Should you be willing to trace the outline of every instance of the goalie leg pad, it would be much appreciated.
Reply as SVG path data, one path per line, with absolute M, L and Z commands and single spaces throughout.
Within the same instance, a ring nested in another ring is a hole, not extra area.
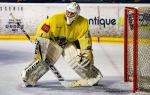
M 55 42 L 50 40 L 47 52 L 46 57 L 51 63 L 52 64 L 56 63 L 56 62 L 59 58 L 61 55 L 63 51 L 62 47 L 60 46 Z
M 77 74 L 82 78 L 83 78 L 83 79 L 71 82 L 69 85 L 71 86 L 69 87 L 83 86 L 92 86 L 97 83 L 99 83 L 97 82 L 103 78 L 103 76 L 99 70 L 93 65 L 88 67 L 91 69 L 85 70 L 87 69 L 83 69 L 77 66 L 75 67 L 78 69 L 74 69 Z
M 81 86 L 91 86 L 98 82 L 103 76 L 99 70 L 92 64 L 94 64 L 93 59 L 90 52 L 84 52 L 84 55 L 83 56 L 79 56 L 80 52 L 79 50 L 72 46 L 68 46 L 70 47 L 65 48 L 64 52 L 64 56 L 67 60 L 68 63 L 77 74 L 82 78 L 84 79 L 80 80 L 79 80 L 68 83 L 68 85 L 72 87 Z M 92 57 L 89 57 L 87 56 L 91 56 Z
M 35 59 L 22 73 L 22 78 L 24 82 L 30 85 L 35 86 L 38 80 L 49 70 L 49 66 L 47 65 L 51 64 L 54 64 L 58 59 L 60 57 L 63 50 L 62 49 L 58 44 L 57 46 L 57 43 L 45 38 L 38 37 L 37 40 L 38 43 L 36 45 Z M 46 60 L 49 60 L 49 63 L 45 63 Z M 42 55 L 42 58 L 39 57 Z
M 63 51 L 62 47 L 61 47 L 55 42 L 46 38 L 38 37 L 37 36 L 37 41 L 38 41 L 41 48 L 39 48 L 41 49 L 36 51 L 40 52 L 41 50 L 42 60 L 45 61 L 46 59 L 47 58 L 51 63 L 52 64 L 53 63 L 54 64 L 58 59 L 61 55 Z M 40 53 L 36 53 L 37 56 L 40 56 L 38 54 Z M 36 57 L 36 58 L 40 59 L 37 57 Z
M 84 56 L 79 56 L 80 52 L 79 50 L 72 46 L 69 47 L 71 48 L 67 47 L 69 48 L 65 48 L 64 53 L 64 58 L 67 59 L 67 62 L 76 73 L 80 75 L 83 79 L 88 78 L 95 78 L 98 74 L 100 71 L 93 65 L 94 63 L 92 58 L 84 57 L 87 56 L 89 55 L 87 54 L 91 55 L 89 54 L 91 53 L 85 53 Z
M 69 63 L 70 63 L 70 61 L 74 60 L 74 59 L 78 54 L 79 56 L 80 50 L 76 48 L 73 44 L 69 44 L 64 48 L 63 57 L 64 57 L 66 62 Z
M 93 65 L 93 68 L 96 72 L 97 70 L 97 75 L 96 73 L 97 76 L 96 77 L 86 78 L 78 80 L 71 81 L 67 82 L 64 82 L 62 83 L 64 87 L 75 87 L 88 86 L 92 86 L 98 83 L 98 81 L 102 79 L 103 78 L 103 74 L 102 76 L 101 72 L 98 72 L 99 70 L 95 67 Z M 94 71 L 94 73 L 95 73 L 95 72 Z M 79 73 L 79 75 L 80 75 L 80 74 Z M 82 76 L 81 75 L 81 77 L 82 77 Z
M 22 72 L 21 76 L 24 82 L 28 85 L 30 85 L 35 86 L 37 82 L 49 69 L 47 65 L 43 62 L 37 61 L 39 60 L 35 60 Z
M 91 86 L 97 83 L 99 83 L 97 82 L 103 78 L 103 77 L 102 73 L 93 65 L 91 67 L 91 72 L 90 70 L 89 74 L 88 78 L 89 76 L 88 80 L 88 84 Z M 91 75 L 90 76 L 90 74 L 91 74 Z M 92 76 L 92 74 L 93 74 L 93 75 Z M 93 76 L 94 75 L 96 76 Z

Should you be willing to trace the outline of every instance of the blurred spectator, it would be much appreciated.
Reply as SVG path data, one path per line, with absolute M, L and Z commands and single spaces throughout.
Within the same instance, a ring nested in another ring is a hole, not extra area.
M 62 2 L 62 0 L 0 0 L 0 2 L 12 2 L 17 3 L 15 2 L 26 3 L 47 3 L 50 2 L 48 3 L 53 2 Z
M 150 3 L 150 0 L 120 0 L 119 3 Z
M 64 2 L 72 2 L 85 3 L 111 3 L 115 1 L 113 0 L 61 0 Z
M 150 0 L 0 0 L 0 2 L 14 2 L 18 3 L 16 2 L 23 3 L 51 3 L 55 2 L 58 3 L 56 2 L 61 3 L 67 3 L 71 2 L 86 3 L 150 3 Z
M 18 0 L 0 0 L 0 2 L 18 2 Z
M 63 0 L 20 0 L 20 2 L 24 2 L 28 3 L 32 2 L 33 3 L 46 3 L 51 2 L 49 3 L 54 2 L 61 2 Z

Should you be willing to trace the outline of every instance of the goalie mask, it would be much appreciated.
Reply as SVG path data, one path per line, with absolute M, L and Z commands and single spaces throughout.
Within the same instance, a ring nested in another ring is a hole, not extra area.
M 66 11 L 66 15 L 67 23 L 69 26 L 75 19 L 79 14 L 80 12 L 80 6 L 75 2 L 71 2 L 73 3 L 68 4 Z

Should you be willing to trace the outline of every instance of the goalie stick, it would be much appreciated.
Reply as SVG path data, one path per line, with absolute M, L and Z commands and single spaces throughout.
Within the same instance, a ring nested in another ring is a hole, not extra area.
M 10 15 L 13 19 L 15 22 L 16 20 L 16 23 L 19 27 L 21 30 L 25 35 L 31 43 L 33 43 L 30 37 L 27 33 L 23 28 L 23 26 L 22 28 L 19 22 L 17 22 L 17 21 L 13 14 L 11 12 Z
M 58 80 L 63 86 L 64 84 L 65 83 L 61 83 L 64 82 L 64 78 L 62 76 L 53 64 L 49 64 L 47 63 L 50 63 L 49 60 L 46 59 L 46 62 L 49 67 L 50 69 L 58 79 Z M 23 26 L 22 28 L 19 22 L 18 23 L 15 17 L 11 12 L 10 15 L 13 19 L 15 21 L 16 21 L 17 24 L 21 30 L 31 43 L 35 45 L 35 44 L 31 39 L 27 32 L 23 29 Z M 39 45 L 36 46 L 40 46 L 37 48 L 39 48 L 40 56 L 42 60 L 41 47 L 39 43 L 40 42 L 35 43 Z

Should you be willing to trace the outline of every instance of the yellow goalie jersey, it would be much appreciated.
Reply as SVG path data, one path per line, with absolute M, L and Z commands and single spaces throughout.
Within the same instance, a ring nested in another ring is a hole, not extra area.
M 58 13 L 60 14 L 56 14 L 43 21 L 39 26 L 36 33 L 36 37 L 42 37 L 54 40 L 55 42 L 55 37 L 59 37 L 61 36 L 65 37 L 67 41 L 73 43 L 77 43 L 79 46 L 81 50 L 86 49 L 91 49 L 92 44 L 91 42 L 91 38 L 89 29 L 88 20 L 81 16 L 77 16 L 75 20 L 73 21 L 71 25 L 67 25 L 66 19 L 65 17 L 65 13 Z

